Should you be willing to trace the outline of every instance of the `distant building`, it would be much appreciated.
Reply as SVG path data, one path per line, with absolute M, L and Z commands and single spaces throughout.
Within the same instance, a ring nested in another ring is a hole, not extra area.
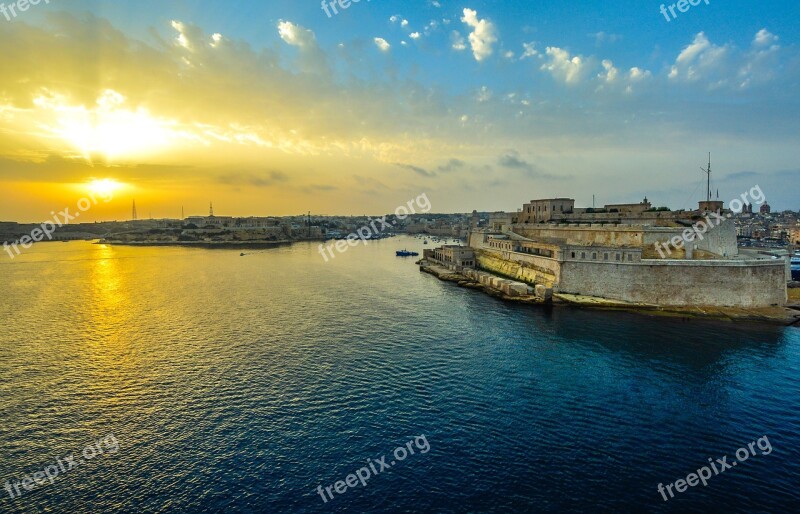
M 524 204 L 521 215 L 521 222 L 526 223 L 533 223 L 548 222 L 556 215 L 573 212 L 575 200 L 567 198 L 557 198 L 555 199 L 532 200 L 530 203 Z
M 770 205 L 766 202 L 762 204 L 760 208 L 760 213 L 765 214 L 769 214 L 771 213 L 771 209 Z

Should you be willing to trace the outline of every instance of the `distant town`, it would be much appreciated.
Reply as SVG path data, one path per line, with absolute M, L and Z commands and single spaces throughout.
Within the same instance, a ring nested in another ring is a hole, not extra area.
M 148 219 L 72 224 L 61 227 L 53 234 L 53 241 L 88 240 L 102 239 L 114 243 L 138 243 L 237 244 L 274 243 L 307 240 L 322 240 L 343 238 L 371 222 L 376 217 L 364 216 L 323 216 L 308 214 L 284 217 L 246 217 L 210 216 L 190 216 L 183 219 Z M 764 202 L 755 213 L 746 208 L 734 217 L 739 246 L 757 248 L 785 248 L 791 245 L 800 246 L 800 211 L 771 212 L 770 205 Z M 412 214 L 402 221 L 392 214 L 386 216 L 392 223 L 392 233 L 413 234 L 425 234 L 466 240 L 474 213 L 438 214 Z M 12 243 L 28 234 L 39 225 L 11 222 L 0 222 L 0 241 Z M 481 224 L 487 223 L 493 212 L 477 212 Z M 594 209 L 599 214 L 604 209 Z M 661 211 L 670 211 L 665 206 Z
M 183 219 L 151 219 L 72 224 L 61 227 L 53 234 L 53 241 L 90 240 L 100 239 L 111 244 L 138 244 L 200 246 L 248 246 L 271 245 L 295 241 L 341 239 L 373 221 L 377 217 L 363 216 L 317 216 L 309 214 L 284 217 L 246 217 L 216 216 L 211 214 L 207 216 L 190 216 Z M 428 234 L 441 237 L 466 238 L 472 214 L 427 214 L 410 215 L 402 220 L 392 214 L 385 217 L 392 224 L 392 231 L 375 237 L 381 238 L 396 234 Z M 0 222 L 0 241 L 12 243 L 31 233 L 40 224 L 23 224 L 12 222 Z

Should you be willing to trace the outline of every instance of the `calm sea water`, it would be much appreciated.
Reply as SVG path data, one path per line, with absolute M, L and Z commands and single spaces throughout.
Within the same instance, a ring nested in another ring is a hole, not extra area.
M 784 512 L 800 508 L 800 329 L 654 318 L 634 314 L 534 308 L 507 304 L 420 273 L 412 261 L 394 258 L 395 248 L 423 248 L 418 239 L 398 238 L 351 249 L 326 265 L 313 245 L 302 244 L 240 256 L 238 251 L 167 248 L 128 248 L 76 243 L 39 245 L 17 260 L 0 259 L 2 340 L 0 350 L 0 487 L 35 472 L 111 433 L 120 444 L 117 453 L 103 453 L 15 500 L 0 489 L 1 512 L 666 512 Z M 726 456 L 762 436 L 770 438 L 772 454 L 759 454 L 665 503 L 656 488 L 691 474 L 710 459 Z M 315 489 L 331 485 L 380 457 L 423 434 L 430 447 L 325 503 Z

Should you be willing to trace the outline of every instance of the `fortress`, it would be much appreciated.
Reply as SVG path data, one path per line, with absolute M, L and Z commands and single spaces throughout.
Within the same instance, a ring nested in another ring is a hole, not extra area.
M 704 306 L 754 308 L 783 306 L 787 303 L 788 260 L 767 256 L 763 258 L 745 257 L 738 252 L 735 226 L 722 202 L 706 200 L 694 211 L 672 211 L 665 208 L 655 209 L 646 198 L 641 203 L 609 205 L 600 208 L 576 208 L 574 199 L 556 198 L 530 201 L 518 212 L 491 213 L 488 223 L 480 223 L 474 212 L 468 239 L 469 249 L 446 248 L 426 252 L 426 256 L 456 272 L 472 267 L 531 286 L 543 286 L 553 293 L 580 295 L 634 303 L 673 307 Z M 703 233 L 695 231 L 696 224 L 714 218 Z M 659 250 L 673 244 L 668 253 Z

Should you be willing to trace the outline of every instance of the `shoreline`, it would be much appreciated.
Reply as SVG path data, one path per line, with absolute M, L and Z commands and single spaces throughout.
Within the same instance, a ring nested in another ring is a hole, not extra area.
M 164 242 L 127 242 L 100 240 L 93 243 L 115 246 L 150 247 L 184 247 L 208 249 L 255 249 L 274 248 L 284 246 L 289 246 L 298 241 L 284 240 L 280 241 L 242 242 L 196 242 L 186 241 Z
M 476 282 L 462 274 L 423 260 L 417 262 L 422 272 L 432 275 L 442 281 L 454 283 L 460 287 L 477 290 L 504 301 L 545 306 L 555 306 L 602 310 L 609 310 L 631 312 L 650 316 L 707 319 L 737 322 L 749 322 L 766 323 L 787 326 L 800 326 L 800 304 L 789 304 L 785 307 L 750 309 L 730 307 L 708 307 L 704 306 L 678 307 L 631 303 L 617 300 L 595 297 L 558 293 L 553 293 L 552 302 L 547 302 L 535 296 L 510 296 L 489 286 Z

